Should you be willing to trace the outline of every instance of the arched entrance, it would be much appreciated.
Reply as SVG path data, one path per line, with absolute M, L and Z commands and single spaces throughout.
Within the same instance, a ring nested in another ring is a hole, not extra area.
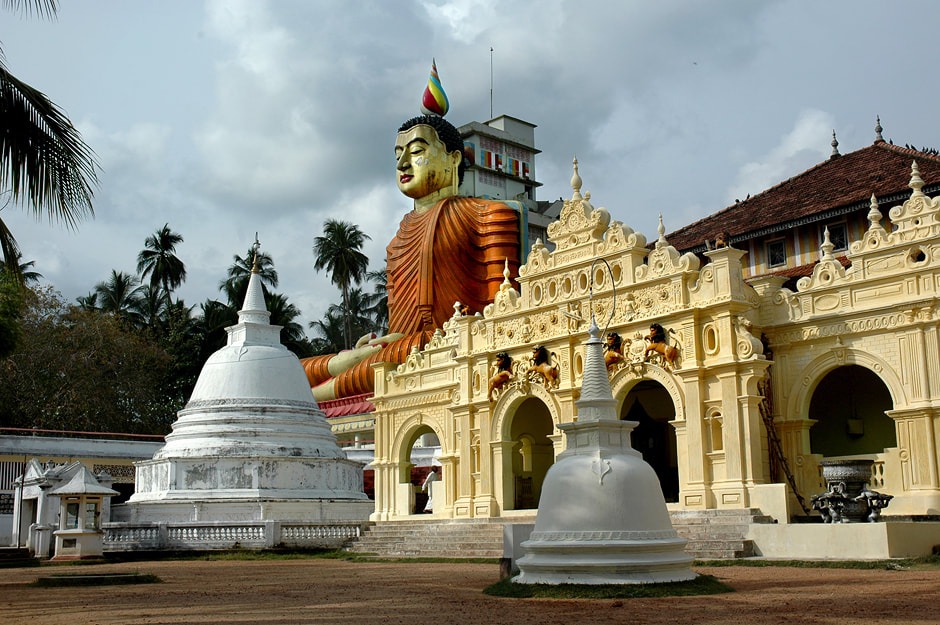
M 410 432 L 407 442 L 402 449 L 407 452 L 407 457 L 401 459 L 400 463 L 401 471 L 399 482 L 403 484 L 410 484 L 411 495 L 408 510 L 408 514 L 419 514 L 424 513 L 428 501 L 429 493 L 421 488 L 433 466 L 438 466 L 439 478 L 441 473 L 440 463 L 436 461 L 436 456 L 440 451 L 440 443 L 438 437 L 431 427 L 427 425 L 421 425 Z
M 889 389 L 876 373 L 860 365 L 847 365 L 834 368 L 822 378 L 813 392 L 809 409 L 809 418 L 817 422 L 810 428 L 810 443 L 812 452 L 826 457 L 881 453 L 885 448 L 897 446 L 896 430 L 893 420 L 884 413 L 893 409 L 893 403 Z
M 659 479 L 666 502 L 679 502 L 679 485 L 677 444 L 675 430 L 669 423 L 675 418 L 675 406 L 669 393 L 659 382 L 644 379 L 631 388 L 623 403 L 620 416 L 621 420 L 637 421 L 639 425 L 631 432 L 631 443 L 634 449 L 640 452 L 647 463 L 651 465 Z
M 513 443 L 512 452 L 504 461 L 508 466 L 503 469 L 512 473 L 512 498 L 506 502 L 508 509 L 536 509 L 546 473 L 554 461 L 554 446 L 549 436 L 554 432 L 554 424 L 548 407 L 538 398 L 530 397 L 521 402 L 512 417 L 509 426 L 509 436 Z

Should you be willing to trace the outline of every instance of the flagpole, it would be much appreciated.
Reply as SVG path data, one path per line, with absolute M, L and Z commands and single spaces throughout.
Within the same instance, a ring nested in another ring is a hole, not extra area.
M 490 66 L 491 73 L 490 88 L 490 119 L 493 119 L 493 51 L 493 47 L 490 47 Z

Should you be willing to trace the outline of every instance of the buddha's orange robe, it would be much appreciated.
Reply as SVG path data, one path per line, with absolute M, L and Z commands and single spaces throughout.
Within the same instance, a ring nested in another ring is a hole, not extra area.
M 508 260 L 511 277 L 518 276 L 520 236 L 518 212 L 501 202 L 461 197 L 452 197 L 440 201 L 424 213 L 410 212 L 403 218 L 398 232 L 387 248 L 387 280 L 390 333 L 404 333 L 404 337 L 388 345 L 366 360 L 337 376 L 335 389 L 337 398 L 373 392 L 375 375 L 370 365 L 377 362 L 402 363 L 415 345 L 422 349 L 433 332 L 454 314 L 454 303 L 459 302 L 472 313 L 481 312 L 485 305 L 492 302 L 503 280 L 504 263 Z M 312 387 L 330 379 L 327 369 L 328 355 L 302 360 Z

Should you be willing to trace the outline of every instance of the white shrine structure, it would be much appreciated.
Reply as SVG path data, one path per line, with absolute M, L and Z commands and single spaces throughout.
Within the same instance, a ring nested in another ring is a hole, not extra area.
M 576 403 L 578 410 L 575 422 L 558 425 L 567 438 L 567 446 L 546 474 L 534 530 L 521 547 L 526 553 L 517 563 L 521 573 L 512 580 L 518 583 L 539 584 L 632 584 L 689 581 L 697 576 L 691 569 L 692 558 L 684 550 L 687 541 L 679 536 L 673 527 L 656 473 L 632 447 L 630 433 L 639 423 L 619 419 L 607 375 L 599 329 L 592 318 L 585 350 L 585 368 L 580 399 Z
M 238 324 L 227 328 L 228 344 L 209 358 L 201 372 L 192 395 L 162 446 L 150 460 L 136 463 L 136 492 L 126 503 L 112 507 L 112 522 L 104 525 L 106 550 L 295 547 L 336 547 L 359 535 L 374 506 L 362 490 L 362 464 L 347 459 L 311 394 L 298 358 L 280 343 L 280 327 L 270 325 L 257 266 L 252 272 Z

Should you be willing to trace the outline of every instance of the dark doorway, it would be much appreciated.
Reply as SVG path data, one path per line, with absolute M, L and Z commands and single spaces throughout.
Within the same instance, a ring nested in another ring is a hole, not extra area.
M 812 452 L 826 457 L 881 453 L 885 448 L 897 446 L 896 431 L 894 421 L 884 413 L 893 409 L 893 402 L 887 386 L 872 370 L 856 365 L 849 365 L 835 368 L 824 376 L 814 391 L 810 403 L 809 418 L 817 421 L 810 430 L 810 441 Z
M 679 480 L 675 431 L 669 422 L 675 418 L 675 408 L 667 390 L 657 382 L 647 380 L 639 383 L 631 389 L 623 405 L 621 419 L 638 422 L 638 426 L 631 432 L 631 445 L 642 454 L 643 458 L 654 470 L 659 480 L 666 502 L 679 502 Z

